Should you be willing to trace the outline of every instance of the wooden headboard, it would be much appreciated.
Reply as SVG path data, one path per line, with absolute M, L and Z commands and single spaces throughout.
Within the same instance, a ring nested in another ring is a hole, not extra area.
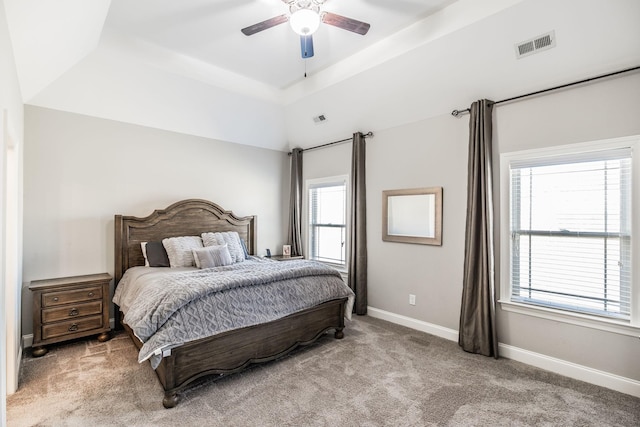
M 131 216 L 115 215 L 115 259 L 114 282 L 116 286 L 127 269 L 131 267 L 144 265 L 144 259 L 140 243 L 147 241 L 160 241 L 165 238 L 183 236 L 199 235 L 204 232 L 237 231 L 246 244 L 249 254 L 254 255 L 257 249 L 256 242 L 257 220 L 256 216 L 237 217 L 230 211 L 226 211 L 216 204 L 205 200 L 195 199 L 189 199 L 174 203 L 165 209 L 156 210 L 150 215 L 143 218 Z

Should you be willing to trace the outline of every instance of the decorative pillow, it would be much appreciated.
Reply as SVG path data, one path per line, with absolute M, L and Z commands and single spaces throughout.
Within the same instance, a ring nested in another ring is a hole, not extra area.
M 208 232 L 201 235 L 204 246 L 227 245 L 233 262 L 235 263 L 244 261 L 245 257 L 240 238 L 238 232 Z
M 145 246 L 146 258 L 150 267 L 170 267 L 170 262 L 166 251 L 164 247 L 162 242 L 148 242 Z
M 202 233 L 201 236 L 203 243 L 204 247 L 211 246 L 221 245 L 225 243 L 224 242 L 222 238 L 222 243 L 218 243 L 218 239 L 217 238 L 220 233 L 208 232 L 204 233 Z
M 202 239 L 198 236 L 183 236 L 181 237 L 176 237 L 164 239 L 163 238 L 162 243 L 167 253 L 170 265 L 171 268 L 182 267 L 190 267 L 195 265 L 195 261 L 193 256 L 192 249 L 203 248 Z
M 145 261 L 145 266 L 149 267 L 149 263 L 147 255 L 146 248 L 147 242 L 141 242 L 141 248 Z
M 228 265 L 233 263 L 230 253 L 226 244 L 224 245 L 219 245 L 203 247 L 203 248 L 192 249 L 192 253 L 197 267 L 202 269 Z
M 249 255 L 246 244 L 244 240 L 245 239 L 240 239 L 245 259 L 249 259 Z

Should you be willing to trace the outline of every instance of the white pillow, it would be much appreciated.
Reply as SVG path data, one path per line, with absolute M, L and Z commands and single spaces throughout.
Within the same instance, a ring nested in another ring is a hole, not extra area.
M 231 232 L 213 232 L 203 233 L 201 235 L 204 246 L 217 246 L 227 244 L 229 252 L 234 263 L 245 261 L 245 256 L 239 234 L 234 231 Z
M 224 244 L 224 240 L 222 243 L 218 243 L 218 239 L 217 238 L 220 233 L 208 232 L 204 233 L 202 233 L 201 236 L 203 243 L 204 247 L 211 246 L 215 246 Z M 222 237 L 221 240 L 223 240 Z
M 228 265 L 233 263 L 230 253 L 226 244 L 224 245 L 219 245 L 203 247 L 203 248 L 192 249 L 193 256 L 197 267 L 202 269 Z
M 193 256 L 192 249 L 202 248 L 203 246 L 202 239 L 198 236 L 184 236 L 180 237 L 176 237 L 163 239 L 162 243 L 167 253 L 170 263 L 170 267 L 174 268 L 179 267 L 190 267 L 195 265 L 195 261 Z
M 145 262 L 145 266 L 149 267 L 149 262 L 147 257 L 146 248 L 147 242 L 141 242 L 141 247 Z

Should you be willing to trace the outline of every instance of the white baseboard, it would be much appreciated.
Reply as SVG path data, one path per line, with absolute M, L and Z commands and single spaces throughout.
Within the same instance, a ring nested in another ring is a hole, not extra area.
M 33 334 L 22 335 L 22 344 L 23 342 L 22 348 L 27 348 L 32 347 L 33 341 Z M 114 318 L 110 318 L 109 323 L 112 331 L 115 327 L 115 322 Z
M 7 387 L 6 391 L 7 395 L 11 395 L 17 391 L 19 383 L 19 375 L 23 353 L 23 347 L 19 347 L 14 371 L 16 376 L 10 380 L 7 380 Z
M 23 343 L 22 348 L 28 348 L 32 347 L 33 339 L 33 334 L 22 335 L 22 341 Z
M 500 356 L 565 376 L 617 391 L 640 398 L 640 381 L 620 376 L 538 353 L 505 344 L 499 343 L 499 350 Z M 384 320 L 456 342 L 458 341 L 458 331 L 412 318 L 371 307 L 367 307 L 367 315 Z
M 454 330 L 430 323 L 386 311 L 368 306 L 367 309 L 367 314 L 372 317 L 377 318 L 424 332 L 453 341 L 458 341 L 458 331 Z
M 571 378 L 579 380 L 614 390 L 640 398 L 640 381 L 635 380 L 592 368 L 542 354 L 500 343 L 499 348 L 500 356 L 517 361 L 549 371 Z

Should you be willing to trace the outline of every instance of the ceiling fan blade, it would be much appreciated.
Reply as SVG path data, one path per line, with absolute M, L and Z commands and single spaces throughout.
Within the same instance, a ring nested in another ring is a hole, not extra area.
M 301 35 L 300 37 L 301 49 L 302 58 L 304 59 L 309 58 L 314 56 L 314 52 L 312 35 Z
M 289 17 L 285 14 L 279 16 L 260 22 L 242 29 L 242 33 L 249 36 L 262 31 L 278 25 L 288 21 Z
M 370 28 L 370 24 L 364 22 L 349 18 L 329 12 L 322 12 L 322 22 L 331 25 L 335 26 L 348 31 L 363 35 L 367 34 L 367 33 Z

